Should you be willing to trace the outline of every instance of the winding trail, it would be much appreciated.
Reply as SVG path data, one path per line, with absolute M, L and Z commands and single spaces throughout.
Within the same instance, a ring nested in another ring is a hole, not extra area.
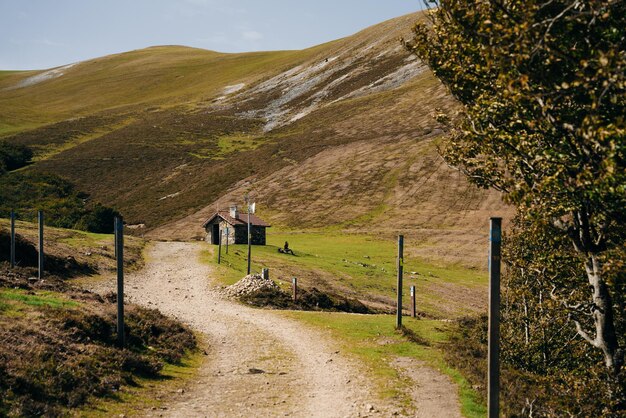
M 400 415 L 400 410 L 392 405 L 383 405 L 364 377 L 361 366 L 342 355 L 336 343 L 323 333 L 267 310 L 254 309 L 225 300 L 210 284 L 211 268 L 199 262 L 200 243 L 156 242 L 151 245 L 144 269 L 127 277 L 126 294 L 129 301 L 157 309 L 184 322 L 204 335 L 209 345 L 207 358 L 195 378 L 167 402 L 167 409 L 160 411 L 146 411 L 147 415 L 182 417 L 275 417 L 280 416 L 303 417 L 347 417 Z M 455 413 L 444 416 L 458 417 L 458 399 L 452 394 L 450 405 L 435 402 L 434 408 L 422 409 L 417 416 L 436 416 L 450 406 Z M 114 284 L 110 281 L 93 290 L 104 292 L 111 289 Z M 456 394 L 456 390 L 450 381 L 449 393 Z

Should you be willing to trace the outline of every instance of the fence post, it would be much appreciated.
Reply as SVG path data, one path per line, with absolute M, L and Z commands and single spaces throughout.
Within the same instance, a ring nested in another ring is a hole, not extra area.
M 397 309 L 396 328 L 402 328 L 402 301 L 403 261 L 403 249 L 404 239 L 403 235 L 398 235 L 398 245 L 397 268 Z
M 500 332 L 499 328 L 500 316 L 500 284 L 501 262 L 501 218 L 491 217 L 490 234 L 489 267 L 489 297 L 488 364 L 488 418 L 499 418 L 500 367 L 499 360 L 500 347 L 499 344 Z
M 38 279 L 43 279 L 44 261 L 44 216 L 43 211 L 39 210 L 38 213 L 38 227 L 39 231 L 38 248 Z
M 228 254 L 229 238 L 229 228 L 230 227 L 226 226 L 226 254 Z
M 263 268 L 262 271 L 262 278 L 265 280 L 269 280 L 269 268 Z
M 15 245 L 15 213 L 12 209 L 10 215 L 10 264 L 11 268 L 15 267 L 16 250 Z
M 218 239 L 218 264 L 221 264 L 221 256 L 222 238 L 222 232 L 223 231 L 219 230 Z
M 248 218 L 247 223 L 248 245 L 247 266 L 247 274 L 250 275 L 251 271 L 251 240 L 252 236 L 251 234 L 250 213 L 250 205 L 248 201 Z
M 416 308 L 416 296 L 415 291 L 416 287 L 414 285 L 410 287 L 411 303 L 411 315 L 414 319 L 415 318 L 417 317 Z
M 117 322 L 118 344 L 122 349 L 125 345 L 124 309 L 124 293 L 123 250 L 123 221 L 121 217 L 116 217 L 115 228 L 115 242 L 116 250 L 117 272 Z
M 117 252 L 118 248 L 117 241 L 118 218 L 116 215 L 114 218 L 114 232 L 113 230 L 114 236 L 114 252 L 115 260 L 117 260 Z
M 297 300 L 297 278 L 294 277 L 292 280 L 292 297 L 294 302 L 298 301 Z

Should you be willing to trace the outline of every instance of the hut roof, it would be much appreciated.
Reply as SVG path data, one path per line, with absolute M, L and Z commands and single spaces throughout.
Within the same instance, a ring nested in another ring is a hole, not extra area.
M 220 217 L 230 224 L 234 226 L 239 225 L 247 225 L 248 219 L 248 213 L 238 213 L 236 218 L 232 217 L 229 211 L 219 211 L 214 214 L 203 223 L 203 227 L 205 227 L 213 221 L 216 217 Z M 267 223 L 260 218 L 253 214 L 250 214 L 250 221 L 251 225 L 257 226 L 270 227 L 271 225 Z

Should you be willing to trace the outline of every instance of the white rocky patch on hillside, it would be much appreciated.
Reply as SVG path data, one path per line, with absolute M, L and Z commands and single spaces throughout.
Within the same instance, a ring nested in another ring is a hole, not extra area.
M 78 64 L 79 63 L 73 63 L 65 66 L 55 68 L 35 75 L 22 80 L 13 86 L 7 88 L 4 90 L 12 90 L 26 87 L 41 83 L 42 82 L 53 79 L 58 78 L 64 75 L 66 70 Z
M 334 102 L 351 98 L 364 96 L 370 94 L 395 89 L 403 85 L 424 71 L 426 67 L 422 62 L 413 57 L 409 57 L 411 62 L 401 67 L 394 72 L 379 79 L 372 83 L 342 97 L 332 102 Z
M 327 58 L 319 57 L 314 61 L 291 68 L 243 92 L 229 98 L 230 103 L 244 103 L 260 96 L 268 96 L 268 102 L 261 108 L 240 113 L 240 116 L 251 118 L 262 118 L 266 120 L 264 128 L 266 132 L 292 123 L 327 105 L 343 100 L 395 89 L 403 85 L 422 72 L 426 66 L 414 57 L 407 58 L 404 65 L 392 72 L 384 75 L 368 85 L 356 85 L 360 76 L 374 69 L 377 65 L 402 53 L 401 48 L 388 48 L 382 39 L 370 44 L 365 43 L 358 46 L 337 51 L 335 55 Z M 351 85 L 352 81 L 356 81 L 352 91 L 349 90 L 340 97 L 330 100 L 334 92 Z M 217 99 L 223 101 L 225 95 Z

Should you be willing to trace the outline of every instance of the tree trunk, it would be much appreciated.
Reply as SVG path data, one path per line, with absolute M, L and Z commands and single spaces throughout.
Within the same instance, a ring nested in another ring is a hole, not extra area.
M 612 300 L 606 284 L 602 277 L 600 262 L 595 254 L 589 254 L 585 262 L 585 267 L 588 279 L 593 291 L 593 301 L 594 305 L 592 314 L 596 330 L 596 335 L 593 340 L 581 327 L 579 323 L 576 324 L 579 334 L 594 346 L 602 351 L 607 369 L 615 376 L 619 373 L 623 362 L 623 353 L 619 346 L 618 340 L 616 335 L 613 312 Z

